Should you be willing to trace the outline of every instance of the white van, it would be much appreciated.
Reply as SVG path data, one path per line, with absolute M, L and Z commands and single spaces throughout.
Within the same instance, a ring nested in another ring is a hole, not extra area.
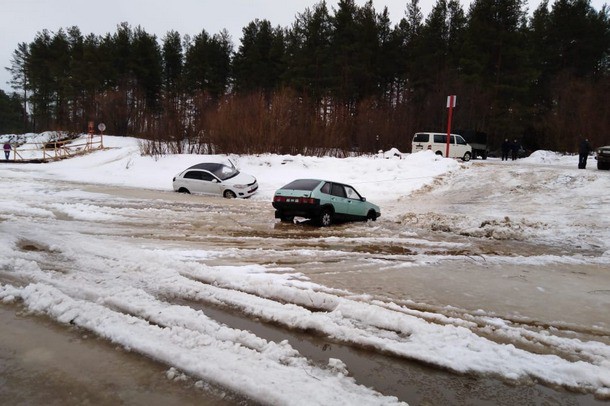
M 447 134 L 427 132 L 423 132 L 414 134 L 412 145 L 412 153 L 413 153 L 425 150 L 431 150 L 438 155 L 445 156 L 447 145 Z M 449 157 L 454 158 L 460 158 L 464 161 L 469 161 L 472 156 L 472 149 L 462 136 L 455 134 L 450 134 Z

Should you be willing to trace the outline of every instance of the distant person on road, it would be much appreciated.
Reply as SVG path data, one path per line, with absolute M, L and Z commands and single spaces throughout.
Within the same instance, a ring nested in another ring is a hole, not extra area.
M 519 150 L 520 150 L 520 145 L 517 140 L 516 138 L 511 145 L 512 157 L 512 159 L 513 161 L 517 159 Z
M 5 155 L 5 160 L 9 160 L 11 148 L 11 146 L 9 142 L 5 142 L 3 147 Z
M 586 169 L 587 159 L 589 155 L 592 150 L 592 148 L 587 137 L 580 140 L 579 151 L 579 161 L 578 168 L 581 169 Z
M 502 160 L 503 162 L 504 160 L 508 161 L 509 152 L 511 148 L 511 145 L 507 137 L 503 142 L 501 146 Z

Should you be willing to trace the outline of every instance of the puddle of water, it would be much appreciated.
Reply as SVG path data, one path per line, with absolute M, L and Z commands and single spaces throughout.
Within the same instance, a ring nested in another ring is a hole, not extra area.
M 0 404 L 45 405 L 89 404 L 102 405 L 203 405 L 218 406 L 242 404 L 253 404 L 219 388 L 186 378 L 172 381 L 167 378 L 168 367 L 134 353 L 129 353 L 107 342 L 85 334 L 79 330 L 56 325 L 44 318 L 17 314 L 18 308 L 13 306 L 0 306 L 0 400 Z
M 490 377 L 478 377 L 455 374 L 422 364 L 340 344 L 315 336 L 252 320 L 235 313 L 189 301 L 184 303 L 192 308 L 203 311 L 206 315 L 230 327 L 250 331 L 258 336 L 274 342 L 289 341 L 292 347 L 317 364 L 323 366 L 328 364 L 330 358 L 339 359 L 345 363 L 350 374 L 360 384 L 374 389 L 386 395 L 395 396 L 411 405 L 491 405 L 495 406 L 523 404 L 584 405 L 607 405 L 607 402 L 598 401 L 591 395 L 586 395 L 557 390 L 536 384 L 513 385 Z

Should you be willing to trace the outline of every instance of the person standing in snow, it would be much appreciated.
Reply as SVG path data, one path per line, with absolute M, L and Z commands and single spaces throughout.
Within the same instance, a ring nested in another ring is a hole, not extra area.
M 508 161 L 509 152 L 511 148 L 510 142 L 509 141 L 507 137 L 502 144 L 501 146 L 502 160 L 503 162 L 504 160 Z
M 579 161 L 578 168 L 581 169 L 586 169 L 587 159 L 589 154 L 592 150 L 592 148 L 589 142 L 588 138 L 582 138 L 580 142 L 579 149 Z
M 3 147 L 5 155 L 5 160 L 9 160 L 11 148 L 11 146 L 9 142 L 5 142 Z
M 518 155 L 518 151 L 520 150 L 520 145 L 517 140 L 516 138 L 512 144 L 511 143 L 512 159 L 513 161 L 517 159 Z

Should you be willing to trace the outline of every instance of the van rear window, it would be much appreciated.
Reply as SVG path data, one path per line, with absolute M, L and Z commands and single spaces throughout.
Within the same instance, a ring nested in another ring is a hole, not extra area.
M 413 139 L 413 142 L 424 142 L 422 143 L 428 142 L 429 138 L 429 134 L 425 133 L 416 133 Z

